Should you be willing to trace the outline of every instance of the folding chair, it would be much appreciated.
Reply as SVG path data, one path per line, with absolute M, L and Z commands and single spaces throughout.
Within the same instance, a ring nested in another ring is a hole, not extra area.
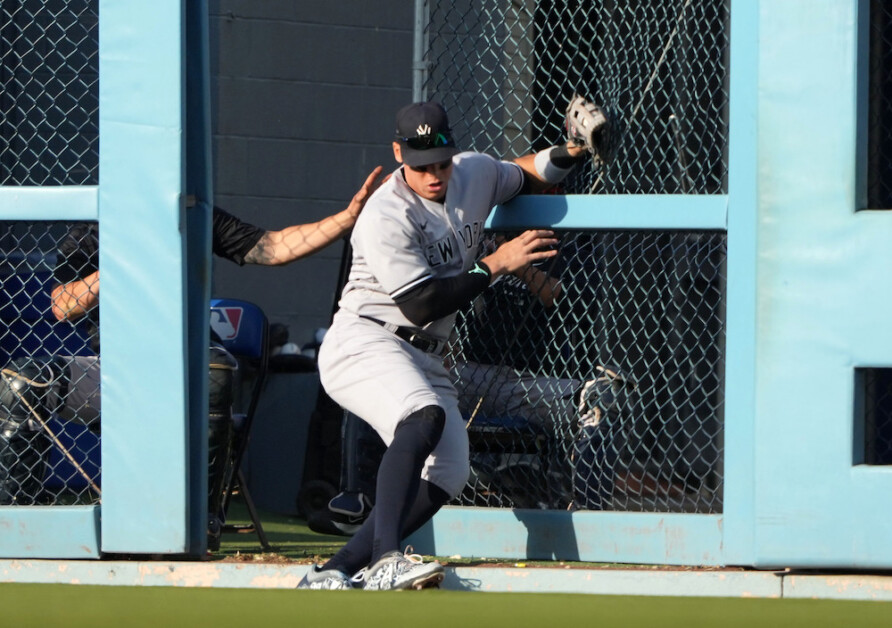
M 251 427 L 269 366 L 268 320 L 262 310 L 253 303 L 235 299 L 211 299 L 210 324 L 219 341 L 238 361 L 242 373 L 249 368 L 255 373 L 247 407 L 244 412 L 234 414 L 235 433 L 229 472 L 224 490 L 223 511 L 227 512 L 232 494 L 236 486 L 246 505 L 255 531 L 264 550 L 269 550 L 270 546 L 261 523 L 241 468 L 241 463 L 249 442 Z M 235 526 L 226 524 L 223 531 L 239 531 L 250 529 L 251 526 Z

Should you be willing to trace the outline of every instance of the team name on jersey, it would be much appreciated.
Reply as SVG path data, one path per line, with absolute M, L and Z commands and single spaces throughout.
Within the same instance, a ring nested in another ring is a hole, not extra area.
M 459 253 L 455 248 L 455 239 L 448 235 L 425 246 L 425 255 L 430 266 L 433 267 L 448 263 L 456 257 Z M 481 240 L 483 231 L 483 223 L 476 221 L 469 224 L 465 223 L 458 232 L 464 246 L 465 251 L 472 249 L 476 250 Z

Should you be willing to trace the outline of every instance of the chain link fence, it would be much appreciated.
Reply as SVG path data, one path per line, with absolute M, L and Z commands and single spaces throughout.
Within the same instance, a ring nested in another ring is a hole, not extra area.
M 3 0 L 0 4 L 0 185 L 94 185 L 98 183 L 98 0 Z
M 459 501 L 464 505 L 563 509 L 568 508 L 659 511 L 721 512 L 724 321 L 726 239 L 724 234 L 699 232 L 563 232 L 559 256 L 525 278 L 501 279 L 460 314 L 449 356 L 472 443 L 472 477 Z
M 561 293 L 549 309 L 518 281 L 501 283 L 460 317 L 452 357 L 472 444 L 473 476 L 458 502 L 483 506 L 705 512 L 721 512 L 725 263 L 725 234 L 665 232 L 565 232 L 558 268 L 549 269 L 560 281 Z M 611 0 L 430 0 L 424 38 L 424 97 L 441 102 L 450 113 L 459 147 L 511 158 L 564 141 L 564 109 L 574 93 L 603 105 L 610 120 L 607 149 L 600 160 L 589 160 L 565 181 L 560 192 L 571 194 L 719 194 L 727 192 L 729 0 L 646 0 L 634 3 Z
M 60 247 L 69 232 L 69 225 L 56 222 L 0 222 L 0 287 L 2 302 L 0 309 L 0 360 L 3 364 L 0 380 L 0 505 L 48 505 L 95 502 L 99 497 L 100 451 L 98 358 L 89 345 L 86 322 L 57 321 L 52 312 L 51 299 Z
M 511 158 L 563 141 L 564 109 L 575 92 L 604 106 L 611 120 L 610 152 L 602 165 L 591 160 L 565 183 L 566 193 L 653 194 L 680 193 L 715 194 L 727 191 L 729 0 L 643 0 L 639 3 L 611 0 L 430 0 L 423 65 L 428 69 L 422 88 L 427 98 L 441 102 L 448 110 L 459 147 Z
M 722 512 L 725 235 L 705 232 L 564 232 L 559 261 L 538 271 L 561 282 L 549 308 L 526 287 L 506 279 L 461 314 L 450 354 L 469 424 L 474 473 L 459 503 L 488 506 Z M 430 0 L 425 39 L 425 93 L 449 109 L 460 146 L 507 157 L 541 149 L 563 139 L 563 108 L 575 92 L 604 105 L 611 119 L 610 152 L 602 162 L 589 161 L 564 183 L 563 192 L 577 194 L 719 194 L 727 192 L 729 0 L 645 0 L 635 3 L 612 0 Z M 0 226 L 0 278 L 2 285 L 3 432 L 0 436 L 0 502 L 24 504 L 85 503 L 99 499 L 98 428 L 90 361 L 99 360 L 89 342 L 88 322 L 55 321 L 50 306 L 53 272 L 70 225 L 50 222 L 2 222 Z M 0 14 L 0 185 L 94 185 L 98 183 L 98 3 L 94 0 L 2 0 Z M 890 10 L 883 2 L 871 0 L 869 206 L 890 206 L 889 89 Z M 890 415 L 878 413 L 867 447 L 882 465 L 892 447 L 884 440 Z M 876 384 L 869 396 L 882 411 L 889 392 Z
M 570 231 L 561 233 L 560 255 L 521 277 L 503 278 L 459 314 L 448 355 L 471 443 L 471 478 L 455 503 L 466 506 L 713 513 L 722 512 L 726 247 L 725 233 L 649 231 Z M 426 97 L 442 102 L 449 112 L 461 148 L 509 156 L 540 149 L 562 140 L 563 108 L 572 92 L 582 92 L 607 106 L 613 122 L 610 161 L 588 164 L 561 186 L 564 193 L 723 193 L 727 177 L 727 2 L 621 3 L 470 2 L 430 1 L 426 41 Z M 516 233 L 489 233 L 493 246 Z
M 0 401 L 0 504 L 45 505 L 93 502 L 99 500 L 99 410 L 98 379 L 93 368 L 99 361 L 88 345 L 84 324 L 56 321 L 49 302 L 60 245 L 69 231 L 69 225 L 58 222 L 0 222 L 0 360 L 3 364 Z M 4 0 L 0 5 L 0 186 L 98 185 L 98 2 L 94 0 Z

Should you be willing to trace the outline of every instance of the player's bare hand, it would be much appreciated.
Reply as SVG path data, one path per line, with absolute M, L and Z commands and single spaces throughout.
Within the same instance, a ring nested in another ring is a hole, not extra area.
M 482 259 L 492 273 L 493 277 L 518 271 L 535 262 L 550 258 L 557 254 L 557 250 L 553 248 L 558 242 L 553 231 L 544 229 L 527 230 L 515 238 L 504 243 L 493 253 Z
M 363 184 L 353 197 L 347 209 L 350 215 L 355 219 L 359 215 L 368 199 L 378 187 L 390 178 L 390 173 L 382 179 L 380 177 L 383 170 L 383 166 L 377 166 L 368 176 Z

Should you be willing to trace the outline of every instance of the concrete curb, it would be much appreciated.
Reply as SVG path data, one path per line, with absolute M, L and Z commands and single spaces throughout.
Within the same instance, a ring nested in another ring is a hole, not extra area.
M 500 592 L 572 593 L 583 594 L 830 599 L 892 601 L 892 575 L 856 574 L 795 574 L 784 572 L 713 570 L 694 571 L 686 570 L 449 567 L 441 589 L 457 591 Z M 0 582 L 75 584 L 94 585 L 293 589 L 308 569 L 309 565 L 214 562 L 34 560 L 4 559 L 0 561 Z

